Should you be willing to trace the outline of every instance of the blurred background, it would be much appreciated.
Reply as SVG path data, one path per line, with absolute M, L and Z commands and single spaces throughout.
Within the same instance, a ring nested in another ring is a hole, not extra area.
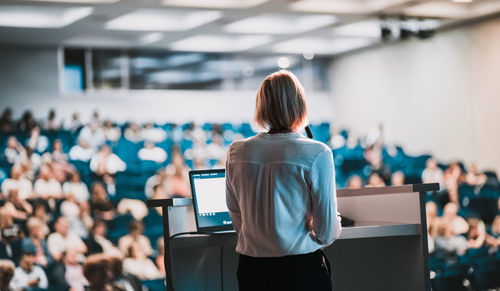
M 500 215 L 500 188 L 497 174 L 500 169 L 500 81 L 500 0 L 201 0 L 1 0 L 0 5 L 0 157 L 1 208 L 0 273 L 7 274 L 14 263 L 13 288 L 48 288 L 52 290 L 83 290 L 90 283 L 105 280 L 129 290 L 164 289 L 161 215 L 143 204 L 147 198 L 191 197 L 187 176 L 188 170 L 224 167 L 226 151 L 231 142 L 251 136 L 262 130 L 252 124 L 257 89 L 265 76 L 282 68 L 293 71 L 305 87 L 314 138 L 330 146 L 335 158 L 337 188 L 355 188 L 438 182 L 442 190 L 427 193 L 427 206 L 431 276 L 434 290 L 483 290 L 500 288 Z M 104 266 L 115 271 L 103 279 L 96 270 Z

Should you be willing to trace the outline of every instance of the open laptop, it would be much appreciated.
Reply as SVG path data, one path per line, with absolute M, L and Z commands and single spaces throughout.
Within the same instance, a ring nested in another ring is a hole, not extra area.
M 194 170 L 189 172 L 190 182 L 193 200 L 197 231 L 202 233 L 205 232 L 218 232 L 234 230 L 226 203 L 226 199 L 225 190 L 226 186 L 225 181 L 225 169 L 212 169 L 210 170 Z

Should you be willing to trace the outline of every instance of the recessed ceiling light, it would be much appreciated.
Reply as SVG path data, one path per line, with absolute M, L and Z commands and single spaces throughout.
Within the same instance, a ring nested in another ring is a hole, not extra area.
M 289 10 L 305 12 L 326 13 L 353 14 L 362 14 L 375 12 L 393 6 L 409 2 L 409 0 L 379 0 L 375 1 L 357 0 L 334 0 L 336 1 L 328 0 L 300 0 L 289 4 Z
M 163 33 L 158 32 L 154 32 L 152 33 L 148 33 L 145 35 L 139 38 L 139 42 L 142 44 L 150 44 L 155 43 L 163 39 Z
M 381 24 L 379 20 L 373 19 L 374 20 L 369 20 L 358 22 L 356 22 L 340 26 L 333 29 L 333 33 L 335 36 L 352 37 L 360 37 L 379 38 L 381 35 Z
M 453 2 L 460 3 L 471 3 L 474 1 L 472 0 L 453 0 Z
M 170 6 L 186 7 L 199 8 L 204 8 L 227 9 L 245 9 L 254 7 L 262 4 L 270 0 L 209 0 L 211 1 L 203 0 L 163 0 L 161 5 Z
M 198 35 L 183 39 L 173 43 L 170 47 L 174 50 L 183 51 L 222 52 L 242 51 L 265 44 L 269 43 L 272 39 L 269 35 L 254 35 L 234 36 L 212 35 Z
M 0 26 L 33 28 L 59 28 L 64 27 L 81 19 L 91 14 L 94 8 L 89 7 L 66 7 L 32 6 L 0 6 Z
M 332 39 L 322 38 L 304 37 L 294 39 L 277 44 L 272 47 L 272 50 L 279 53 L 283 53 L 302 54 L 306 52 L 309 53 L 324 55 L 332 55 L 355 49 L 370 45 L 375 43 L 378 41 L 371 38 L 334 38 Z
M 181 10 L 149 9 L 139 9 L 137 10 L 114 19 L 105 24 L 105 29 L 116 30 L 145 31 L 179 31 L 191 29 L 213 21 L 221 17 L 222 13 L 219 11 L 203 11 Z
M 307 15 L 273 14 L 262 14 L 262 15 L 251 17 L 228 24 L 224 28 L 225 32 L 238 33 L 247 33 L 270 34 L 290 34 L 301 33 L 335 23 L 336 21 L 336 17 L 332 15 Z

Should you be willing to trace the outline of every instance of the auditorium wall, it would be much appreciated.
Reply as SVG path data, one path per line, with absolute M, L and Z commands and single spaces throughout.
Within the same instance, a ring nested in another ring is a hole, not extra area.
M 439 33 L 431 39 L 425 40 L 416 39 L 382 46 L 341 56 L 335 59 L 331 69 L 334 116 L 339 125 L 351 128 L 356 132 L 365 132 L 367 127 L 373 127 L 378 124 L 383 124 L 385 139 L 390 142 L 401 144 L 412 153 L 429 152 L 446 161 L 460 159 L 466 162 L 476 161 L 481 169 L 500 169 L 500 20 L 494 20 L 459 29 Z

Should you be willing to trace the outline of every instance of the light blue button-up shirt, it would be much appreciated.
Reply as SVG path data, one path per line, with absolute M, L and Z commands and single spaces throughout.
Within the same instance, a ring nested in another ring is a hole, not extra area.
M 231 144 L 227 157 L 226 174 L 226 199 L 232 221 L 238 236 L 238 241 L 236 249 L 238 253 L 254 257 L 275 257 L 309 253 L 331 244 L 340 235 L 341 226 L 337 218 L 337 208 L 332 151 L 324 144 L 307 138 L 297 133 L 281 133 L 275 134 L 261 133 L 253 137 Z M 306 223 L 313 218 L 313 235 Z

